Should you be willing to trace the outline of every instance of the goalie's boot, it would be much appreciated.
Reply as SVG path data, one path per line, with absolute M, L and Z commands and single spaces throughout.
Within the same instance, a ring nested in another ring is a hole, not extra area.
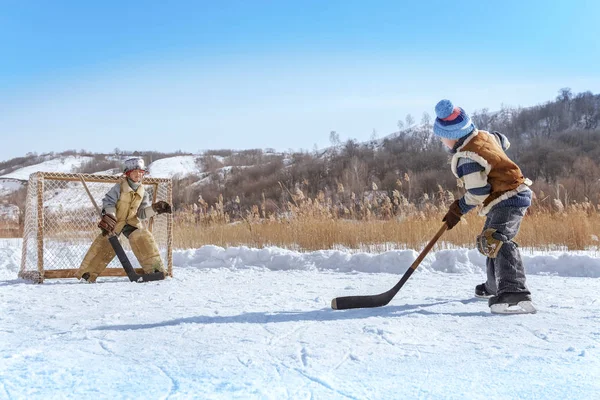
M 488 291 L 485 285 L 485 283 L 483 283 L 475 286 L 475 297 L 483 299 L 488 299 L 492 297 L 493 295 L 494 294 L 489 291 Z
M 81 275 L 81 279 L 83 282 L 90 283 L 95 283 L 98 276 L 98 274 L 86 272 Z
M 536 309 L 532 303 L 532 300 L 530 294 L 521 292 L 522 293 L 503 293 L 499 295 L 491 297 L 488 302 L 491 312 L 495 314 L 531 314 L 536 313 Z

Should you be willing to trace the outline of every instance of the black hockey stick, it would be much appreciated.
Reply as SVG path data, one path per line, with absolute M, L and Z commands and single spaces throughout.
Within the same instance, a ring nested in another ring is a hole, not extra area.
M 128 258 L 116 234 L 110 233 L 108 239 L 115 253 L 119 259 L 130 281 L 135 282 L 145 282 L 165 279 L 165 274 L 162 272 L 157 272 L 141 275 L 136 272 Z M 101 211 L 95 200 L 90 192 L 82 175 L 79 175 L 80 179 L 90 199 L 99 215 L 101 215 Z
M 108 239 L 115 252 L 121 263 L 130 281 L 141 282 L 145 282 L 152 281 L 161 280 L 165 279 L 165 274 L 162 272 L 157 272 L 145 274 L 140 275 L 136 272 L 128 258 L 121 244 L 118 239 L 117 235 L 113 234 L 110 234 Z
M 339 309 L 337 310 L 360 308 L 369 308 L 385 306 L 389 303 L 402 287 L 438 240 L 447 229 L 446 223 L 445 222 L 437 233 L 425 247 L 399 281 L 393 288 L 383 293 L 375 295 L 352 296 L 338 297 L 333 299 L 331 303 L 332 309 Z

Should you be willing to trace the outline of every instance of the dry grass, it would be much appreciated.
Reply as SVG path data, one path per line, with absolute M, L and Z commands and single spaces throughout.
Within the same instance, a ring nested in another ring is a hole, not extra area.
M 250 225 L 244 223 L 200 225 L 188 223 L 177 224 L 174 233 L 174 243 L 176 248 L 195 248 L 208 244 L 223 246 L 240 246 L 244 245 L 258 248 L 273 246 L 302 250 L 332 249 L 341 247 L 370 251 L 381 251 L 406 248 L 418 249 L 433 237 L 442 224 L 441 214 L 423 219 L 419 218 L 407 218 L 403 220 L 369 221 L 303 219 L 277 222 L 267 221 Z M 571 250 L 598 249 L 600 233 L 600 215 L 590 215 L 577 213 L 551 215 L 541 214 L 528 215 L 524 218 L 519 235 L 514 239 L 523 247 L 545 250 L 567 249 Z M 481 231 L 484 219 L 475 215 L 468 215 L 458 226 L 445 234 L 437 245 L 438 249 L 456 246 L 465 247 L 473 247 L 475 238 Z
M 18 238 L 23 236 L 23 230 L 21 226 L 13 224 L 12 222 L 7 222 L 0 219 L 0 238 Z
M 390 198 L 375 191 L 367 193 L 359 202 L 354 195 L 349 196 L 351 207 L 340 201 L 341 196 L 328 198 L 321 193 L 314 199 L 307 198 L 300 192 L 296 190 L 291 201 L 281 208 L 286 211 L 268 214 L 263 203 L 244 215 L 232 215 L 224 211 L 223 198 L 214 208 L 204 204 L 178 212 L 175 217 L 174 243 L 176 248 L 196 248 L 203 245 L 264 247 L 275 246 L 305 251 L 324 249 L 345 248 L 379 252 L 391 249 L 420 248 L 433 237 L 442 224 L 441 220 L 449 204 L 453 199 L 452 195 L 441 190 L 434 200 L 424 196 L 418 204 L 410 203 L 396 190 Z M 565 207 L 558 201 L 539 202 L 536 198 L 523 222 L 519 235 L 515 239 L 523 247 L 544 250 L 598 250 L 600 233 L 600 213 L 598 207 L 588 202 Z M 453 230 L 445 234 L 437 245 L 437 249 L 456 246 L 473 247 L 475 238 L 481 231 L 485 219 L 473 211 Z
M 264 200 L 249 211 L 241 212 L 239 207 L 230 207 L 239 203 L 239 199 L 233 199 L 226 204 L 221 196 L 215 206 L 208 206 L 201 198 L 197 204 L 177 211 L 174 215 L 174 248 L 197 248 L 204 245 L 265 247 L 274 246 L 303 251 L 344 248 L 372 252 L 378 252 L 394 249 L 421 249 L 441 227 L 441 220 L 448 206 L 454 199 L 451 193 L 442 190 L 433 198 L 424 195 L 417 203 L 408 202 L 400 190 L 394 191 L 390 197 L 384 192 L 379 192 L 376 187 L 359 197 L 352 193 L 344 193 L 341 184 L 336 193 L 327 196 L 321 192 L 314 198 L 308 198 L 300 190 L 290 191 L 283 188 L 291 197 L 291 201 L 274 207 L 272 202 Z M 516 240 L 522 247 L 543 250 L 599 250 L 600 224 L 600 209 L 598 205 L 588 202 L 563 205 L 559 200 L 537 195 L 524 220 Z M 445 233 L 437 245 L 437 249 L 453 247 L 473 247 L 475 239 L 482 228 L 485 219 L 472 210 L 454 230 Z M 0 224 L 0 237 L 22 237 L 22 228 Z

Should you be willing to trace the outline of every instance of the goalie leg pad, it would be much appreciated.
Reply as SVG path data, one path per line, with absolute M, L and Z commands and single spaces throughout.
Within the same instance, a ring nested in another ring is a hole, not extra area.
M 107 237 L 100 233 L 92 243 L 81 264 L 79 269 L 76 274 L 76 276 L 79 280 L 86 272 L 90 274 L 90 278 L 88 278 L 88 282 L 93 282 L 98 275 L 103 271 L 115 256 L 115 253 Z
M 137 229 L 129 235 L 129 240 L 132 250 L 146 274 L 156 272 L 165 272 L 163 264 L 158 247 L 151 233 L 146 229 Z
M 483 231 L 482 234 L 478 235 L 476 240 L 477 244 L 477 248 L 480 253 L 487 257 L 492 258 L 496 258 L 497 254 L 504 243 L 505 242 L 497 237 L 501 236 L 505 236 L 498 233 L 496 229 L 492 228 L 488 228 Z

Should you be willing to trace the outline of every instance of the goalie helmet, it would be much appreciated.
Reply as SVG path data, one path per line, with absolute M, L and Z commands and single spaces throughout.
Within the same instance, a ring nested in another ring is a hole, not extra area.
M 136 170 L 141 170 L 145 172 L 146 171 L 144 159 L 137 157 L 136 158 L 132 158 L 128 159 L 124 162 L 124 173 L 126 174 L 129 172 Z

